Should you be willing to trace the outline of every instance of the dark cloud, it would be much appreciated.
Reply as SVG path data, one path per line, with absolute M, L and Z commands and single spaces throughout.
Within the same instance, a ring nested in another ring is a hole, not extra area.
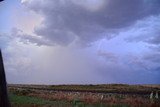
M 153 37 L 150 39 L 145 42 L 147 42 L 151 44 L 159 45 L 160 43 L 160 35 Z
M 151 54 L 145 55 L 143 58 L 146 60 L 157 63 L 160 63 L 160 53 L 153 53 Z
M 154 51 L 160 52 L 160 46 L 150 46 L 151 47 L 148 47 Z
M 94 5 L 92 0 L 83 1 L 65 0 L 67 1 L 61 0 L 44 0 L 46 1 L 40 0 L 42 1 L 36 0 L 28 0 L 30 1 L 23 2 L 27 7 L 36 12 L 40 14 L 44 17 L 44 20 L 41 24 L 41 26 L 35 28 L 35 33 L 49 39 L 56 44 L 64 45 L 68 45 L 75 40 L 81 41 L 79 42 L 88 44 L 101 38 L 105 37 L 109 37 L 111 35 L 106 34 L 106 33 L 126 27 L 131 25 L 138 20 L 140 20 L 148 16 L 158 14 L 160 11 L 160 1 L 158 0 L 114 0 L 116 1 L 110 0 L 100 0 L 102 1 L 97 0 L 95 4 Z M 102 34 L 105 33 L 106 35 Z

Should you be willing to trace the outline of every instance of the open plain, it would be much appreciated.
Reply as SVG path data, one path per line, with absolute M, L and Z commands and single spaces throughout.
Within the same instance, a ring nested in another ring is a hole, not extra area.
M 160 91 L 160 85 L 137 85 L 117 84 L 111 84 L 93 85 L 89 84 L 91 85 L 9 85 L 9 90 L 11 103 L 13 107 L 65 107 L 160 107 L 160 97 L 159 99 Z

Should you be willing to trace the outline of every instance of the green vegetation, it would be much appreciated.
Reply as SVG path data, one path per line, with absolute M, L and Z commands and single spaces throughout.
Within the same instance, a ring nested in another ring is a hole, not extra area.
M 74 100 L 72 103 L 61 101 L 52 101 L 46 100 L 39 98 L 32 97 L 26 96 L 22 96 L 11 94 L 9 95 L 10 99 L 11 102 L 13 106 L 14 105 L 14 107 L 16 107 L 15 105 L 24 106 L 24 107 L 28 107 L 32 105 L 38 105 L 35 107 L 42 107 L 48 105 L 50 107 L 130 107 L 126 105 L 115 105 L 109 106 L 109 105 L 98 103 L 100 104 L 85 104 L 85 103 L 78 100 Z M 26 106 L 27 105 L 29 106 Z
M 38 105 L 52 105 L 56 106 L 65 105 L 69 105 L 69 103 L 62 101 L 52 101 L 46 100 L 39 98 L 32 97 L 26 96 L 22 96 L 11 94 L 10 93 L 9 97 L 12 104 L 25 105 L 25 104 L 29 105 L 27 104 L 33 105 L 31 104 Z

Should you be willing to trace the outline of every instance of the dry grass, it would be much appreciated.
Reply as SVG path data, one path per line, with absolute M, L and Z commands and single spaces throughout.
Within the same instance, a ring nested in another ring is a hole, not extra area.
M 11 92 L 17 95 L 22 95 L 29 96 L 33 97 L 40 98 L 53 101 L 66 101 L 70 103 L 71 103 L 76 99 L 86 104 L 102 104 L 110 106 L 117 105 L 125 105 L 131 107 L 160 107 L 160 99 L 151 101 L 149 98 L 149 94 L 151 93 L 146 93 L 146 92 L 154 90 L 159 90 L 159 88 L 151 86 L 140 86 L 136 85 L 132 86 L 128 85 L 118 85 L 114 84 L 112 85 L 104 85 L 89 86 L 91 85 L 86 86 L 72 85 L 71 87 L 64 85 L 66 86 L 37 86 L 39 88 L 34 88 L 35 86 L 31 86 L 33 87 L 32 88 L 24 87 L 19 88 L 15 87 L 10 87 L 10 92 Z M 71 90 L 76 90 L 76 87 L 79 87 L 78 90 L 86 89 L 87 91 L 81 91 L 77 92 L 73 91 L 65 91 L 61 90 L 65 87 L 67 87 L 64 89 L 74 88 Z M 110 92 L 118 90 L 118 92 L 122 92 L 120 93 L 108 93 L 108 91 L 104 93 L 99 93 L 99 91 L 95 91 L 99 88 L 99 90 L 110 90 Z M 24 105 L 27 107 L 38 107 L 35 105 Z M 51 90 L 55 87 L 57 87 L 58 90 L 61 87 L 60 91 Z M 46 90 L 46 88 L 48 89 L 48 87 L 53 87 L 50 90 Z M 94 93 L 93 91 L 89 92 L 88 91 L 89 90 L 94 90 Z M 126 89 L 127 93 L 125 93 L 125 91 Z M 138 92 L 136 93 L 131 93 L 133 92 Z M 43 88 L 41 90 L 40 87 L 41 87 Z M 19 107 L 17 104 L 16 107 Z M 142 93 L 142 94 L 140 93 L 141 91 Z M 132 92 L 130 93 L 127 92 Z M 103 99 L 102 97 L 103 95 Z

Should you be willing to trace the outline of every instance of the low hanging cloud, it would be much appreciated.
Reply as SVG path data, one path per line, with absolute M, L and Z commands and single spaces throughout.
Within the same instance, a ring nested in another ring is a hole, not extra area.
M 160 1 L 158 0 L 133 0 L 135 1 L 127 0 L 115 0 L 117 1 L 109 0 L 88 0 L 84 1 L 84 0 L 80 1 L 68 0 L 22 0 L 22 3 L 31 10 L 41 15 L 45 18 L 44 19 L 41 23 L 41 25 L 36 27 L 34 32 L 38 35 L 50 40 L 55 44 L 63 45 L 67 45 L 75 41 L 82 44 L 89 44 L 102 38 L 110 38 L 110 33 L 116 32 L 116 31 L 129 26 L 135 23 L 136 21 L 152 15 L 156 15 L 160 13 Z

